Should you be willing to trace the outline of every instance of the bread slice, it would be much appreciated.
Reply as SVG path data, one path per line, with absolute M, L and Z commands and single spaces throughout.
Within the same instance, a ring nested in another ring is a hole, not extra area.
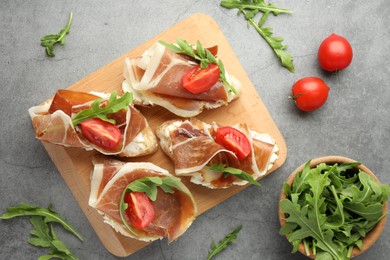
M 155 216 L 152 222 L 148 226 L 143 229 L 131 228 L 137 233 L 135 234 L 126 228 L 120 216 L 119 209 L 120 200 L 123 192 L 127 185 L 132 182 L 145 177 L 167 177 L 172 176 L 168 171 L 148 162 L 127 163 L 110 159 L 99 159 L 94 161 L 94 168 L 91 180 L 91 191 L 89 199 L 89 205 L 97 210 L 104 218 L 104 222 L 108 224 L 123 235 L 143 241 L 151 241 L 167 237 L 169 242 L 174 241 L 186 231 L 192 223 L 197 214 L 197 207 L 191 193 L 182 182 L 178 182 L 179 190 L 175 188 L 174 193 L 165 193 L 162 189 L 158 189 L 156 201 L 152 202 L 155 212 Z M 130 221 L 127 221 L 128 225 L 132 225 Z
M 48 113 L 52 102 L 52 98 L 43 104 L 29 108 L 29 112 L 35 132 L 36 137 L 43 141 L 67 147 L 72 147 L 81 148 L 87 150 L 96 150 L 105 155 L 116 155 L 126 157 L 134 157 L 154 153 L 158 147 L 157 139 L 151 128 L 150 128 L 146 119 L 137 109 L 132 106 L 128 107 L 125 117 L 126 121 L 119 127 L 122 133 L 122 137 L 119 145 L 112 150 L 108 150 L 93 144 L 86 139 L 78 126 L 74 126 L 72 122 L 73 113 L 71 116 L 61 110 L 57 110 L 52 113 Z M 93 92 L 93 94 L 107 101 L 109 94 Z M 90 103 L 84 106 L 90 107 Z
M 156 133 L 163 151 L 170 157 L 174 164 L 176 176 L 190 176 L 193 183 L 202 185 L 212 189 L 225 188 L 235 185 L 244 185 L 248 183 L 247 181 L 232 177 L 227 178 L 223 172 L 215 172 L 208 167 L 214 164 L 226 164 L 226 166 L 237 168 L 249 173 L 254 179 L 258 179 L 264 176 L 273 165 L 279 156 L 277 154 L 279 149 L 274 140 L 269 134 L 257 132 L 248 128 L 246 124 L 237 124 L 232 126 L 245 134 L 251 145 L 251 153 L 243 160 L 238 160 L 234 153 L 220 145 L 215 140 L 215 132 L 219 125 L 215 123 L 209 124 L 193 118 L 186 120 L 175 120 L 167 121 L 157 128 Z
M 185 58 L 181 55 L 174 53 L 159 43 L 156 43 L 140 57 L 130 59 L 126 57 L 124 65 L 124 75 L 125 79 L 122 84 L 123 92 L 127 91 L 133 93 L 134 103 L 143 106 L 160 106 L 181 117 L 192 117 L 198 115 L 205 109 L 214 109 L 226 105 L 240 96 L 241 83 L 233 76 L 226 72 L 226 80 L 236 89 L 235 93 L 225 84 L 219 81 L 208 90 L 199 94 L 193 94 L 182 87 L 182 79 L 185 73 L 191 69 L 197 64 L 192 61 Z

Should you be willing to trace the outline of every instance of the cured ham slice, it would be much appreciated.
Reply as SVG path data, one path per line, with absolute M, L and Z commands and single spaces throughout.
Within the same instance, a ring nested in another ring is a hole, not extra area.
M 226 149 L 215 141 L 215 132 L 219 126 L 215 123 L 209 124 L 193 118 L 188 120 L 174 120 L 168 121 L 159 126 L 156 132 L 163 150 L 173 161 L 175 168 L 175 174 L 178 176 L 191 176 L 191 182 L 212 188 L 226 188 L 235 185 L 244 185 L 249 182 L 237 178 L 231 174 L 226 176 L 221 172 L 212 171 L 209 167 L 215 164 L 223 164 L 227 166 L 240 169 L 250 174 L 255 179 L 261 178 L 271 168 L 278 157 L 277 153 L 278 149 L 274 139 L 268 134 L 264 133 L 259 133 L 248 128 L 246 124 L 239 124 L 232 126 L 245 134 L 249 141 L 251 146 L 251 151 L 245 159 L 239 160 L 235 154 L 231 151 Z
M 197 65 L 196 63 L 168 49 L 160 43 L 156 43 L 140 57 L 136 58 L 126 58 L 124 66 L 124 75 L 125 79 L 122 85 L 123 91 L 133 92 L 134 102 L 139 105 L 150 106 L 158 105 L 165 108 L 175 114 L 182 117 L 191 117 L 200 113 L 205 109 L 213 109 L 227 104 L 239 96 L 240 82 L 234 77 L 226 73 L 226 77 L 229 83 L 237 90 L 237 95 L 230 91 L 228 86 L 219 81 L 208 90 L 198 94 L 194 94 L 183 88 L 182 81 L 183 75 Z
M 165 170 L 151 163 L 146 163 L 142 162 L 136 163 L 127 163 L 119 161 L 97 158 L 94 162 L 94 168 L 91 179 L 91 190 L 89 200 L 89 205 L 103 215 L 105 222 L 110 225 L 117 231 L 126 236 L 132 237 L 142 241 L 152 241 L 157 239 L 168 238 L 169 243 L 174 240 L 184 233 L 194 220 L 197 213 L 195 202 L 190 192 L 185 185 L 179 182 L 180 190 L 175 189 L 174 193 L 166 193 L 159 188 L 156 200 L 152 202 L 155 213 L 153 221 L 146 227 L 142 229 L 133 228 L 137 235 L 129 231 L 123 223 L 120 215 L 119 208 L 121 196 L 124 190 L 128 184 L 136 180 L 146 177 L 160 177 L 173 176 Z M 126 222 L 130 223 L 126 214 Z
M 121 138 L 119 144 L 113 149 L 106 149 L 89 142 L 83 134 L 79 126 L 73 126 L 72 119 L 76 113 L 84 109 L 90 108 L 93 99 L 88 101 L 81 98 L 85 103 L 78 102 L 74 104 L 69 100 L 62 109 L 54 110 L 52 104 L 53 100 L 50 100 L 41 105 L 30 107 L 29 112 L 35 132 L 36 137 L 43 141 L 67 147 L 71 147 L 82 148 L 88 150 L 96 150 L 105 155 L 115 155 L 127 157 L 134 157 L 149 154 L 155 152 L 158 146 L 156 137 L 148 124 L 145 117 L 136 109 L 131 104 L 125 112 L 125 109 L 107 116 L 115 120 L 120 130 L 121 134 Z M 82 96 L 89 96 L 103 99 L 102 104 L 108 100 L 109 95 L 102 93 L 94 93 Z M 71 97 L 82 92 L 75 92 L 68 90 L 60 90 L 56 93 L 62 93 Z

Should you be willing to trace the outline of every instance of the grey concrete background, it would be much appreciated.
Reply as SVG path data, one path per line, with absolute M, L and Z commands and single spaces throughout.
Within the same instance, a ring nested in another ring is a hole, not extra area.
M 294 57 L 296 72 L 292 74 L 280 66 L 272 51 L 253 29 L 248 29 L 242 17 L 236 17 L 236 11 L 219 7 L 219 0 L 205 1 L 70 1 L 48 0 L 42 1 L 0 0 L 0 87 L 1 91 L 0 122 L 0 212 L 4 213 L 6 208 L 23 202 L 43 206 L 53 203 L 55 210 L 68 220 L 86 239 L 82 243 L 57 227 L 59 236 L 80 259 L 117 259 L 104 248 L 41 144 L 34 136 L 27 109 L 51 96 L 56 89 L 68 87 L 116 58 L 189 16 L 200 12 L 210 15 L 220 26 L 286 140 L 288 151 L 287 162 L 275 172 L 262 180 L 262 188 L 250 187 L 198 217 L 188 231 L 177 241 L 169 245 L 166 240 L 154 242 L 127 259 L 205 259 L 211 242 L 220 240 L 238 225 L 244 224 L 236 242 L 215 259 L 306 259 L 301 254 L 290 255 L 291 247 L 285 238 L 278 235 L 279 227 L 277 215 L 278 198 L 283 182 L 296 167 L 309 159 L 325 155 L 342 155 L 364 162 L 384 183 L 390 183 L 390 85 L 390 28 L 390 2 L 386 0 L 368 1 L 312 1 L 304 0 L 292 1 L 280 0 L 272 2 L 278 6 L 294 10 L 294 14 L 269 17 L 267 24 L 274 29 L 275 35 L 283 36 L 289 46 L 288 50 Z M 47 251 L 27 244 L 30 227 L 27 217 L 0 222 L 0 259 L 36 259 Z M 331 88 L 326 106 L 312 113 L 300 113 L 288 98 L 292 84 L 300 77 L 317 76 L 323 78 Z M 323 72 L 317 64 L 316 52 L 322 40 L 334 32 L 344 36 L 351 42 L 354 52 L 353 61 L 349 68 L 337 74 Z M 74 13 L 74 21 L 65 46 L 55 48 L 56 58 L 48 58 L 40 44 L 40 37 L 49 33 L 57 33 L 65 24 L 72 9 Z M 387 259 L 390 252 L 390 228 L 388 223 L 377 243 L 367 252 L 356 259 Z

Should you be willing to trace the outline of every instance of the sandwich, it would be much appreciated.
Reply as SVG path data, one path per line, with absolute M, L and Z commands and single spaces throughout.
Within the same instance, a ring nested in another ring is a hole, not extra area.
M 197 210 L 196 205 L 191 193 L 179 178 L 172 176 L 168 171 L 148 162 L 124 162 L 111 159 L 97 157 L 94 160 L 94 167 L 91 179 L 91 190 L 89 200 L 89 205 L 103 215 L 104 222 L 108 224 L 123 235 L 143 241 L 152 241 L 158 239 L 167 238 L 169 242 L 174 241 L 186 231 L 197 215 Z
M 231 126 L 222 126 L 216 123 L 209 124 L 194 118 L 183 120 L 171 120 L 164 123 L 156 129 L 156 133 L 160 141 L 160 145 L 162 149 L 170 158 L 173 162 L 176 176 L 190 176 L 193 183 L 202 185 L 212 189 L 225 188 L 235 185 L 244 185 L 249 183 L 256 184 L 255 180 L 261 178 L 270 170 L 277 159 L 279 149 L 274 140 L 269 134 L 257 132 L 248 128 L 247 124 L 238 124 Z
M 36 137 L 43 141 L 67 147 L 72 147 L 81 148 L 87 150 L 95 150 L 106 155 L 116 155 L 126 157 L 134 157 L 154 153 L 158 147 L 157 140 L 146 119 L 138 110 L 131 105 L 132 99 L 131 93 L 126 93 L 122 96 L 118 97 L 115 92 L 108 94 L 95 92 L 91 93 L 80 92 L 62 89 L 57 91 L 54 97 L 43 104 L 29 108 L 29 112 L 35 132 Z

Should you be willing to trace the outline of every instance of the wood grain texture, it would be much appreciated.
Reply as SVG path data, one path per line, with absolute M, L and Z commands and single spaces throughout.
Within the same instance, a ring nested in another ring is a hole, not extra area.
M 198 40 L 205 46 L 219 45 L 218 57 L 223 60 L 226 70 L 240 80 L 242 84 L 242 93 L 240 98 L 225 106 L 218 109 L 205 111 L 196 118 L 209 123 L 213 121 L 226 125 L 238 123 L 247 123 L 251 129 L 271 134 L 279 147 L 279 158 L 267 174 L 271 173 L 285 162 L 287 154 L 286 144 L 282 136 L 240 63 L 218 26 L 212 18 L 203 14 L 196 14 L 179 23 L 93 73 L 80 81 L 69 87 L 69 89 L 88 92 L 88 91 L 111 92 L 115 90 L 119 92 L 124 79 L 123 74 L 124 58 L 129 57 L 136 57 L 140 55 L 154 43 L 159 40 L 174 42 L 176 38 L 184 39 L 193 44 Z M 88 200 L 90 188 L 90 175 L 93 168 L 91 158 L 95 153 L 73 148 L 66 148 L 46 143 L 42 143 L 94 229 L 105 247 L 113 254 L 117 256 L 127 256 L 148 244 L 125 237 L 116 232 L 109 226 L 103 223 L 102 217 L 93 209 L 88 206 Z M 188 179 L 182 178 L 184 182 L 193 194 L 200 214 L 220 203 L 246 187 L 242 186 L 219 190 L 211 190 L 207 188 L 189 183 Z M 166 120 L 177 119 L 175 115 L 160 107 L 139 109 L 144 114 L 153 130 Z M 145 161 L 152 162 L 161 167 L 173 172 L 172 163 L 160 148 L 155 154 L 138 158 L 126 159 L 126 161 Z

